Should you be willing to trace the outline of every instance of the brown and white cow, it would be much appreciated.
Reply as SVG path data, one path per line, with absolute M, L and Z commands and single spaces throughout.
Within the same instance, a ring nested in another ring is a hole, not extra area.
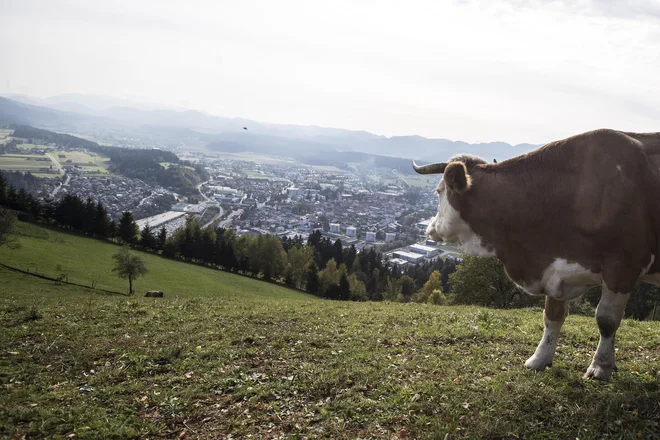
M 468 154 L 452 157 L 448 162 L 417 166 L 413 160 L 413 168 L 420 174 L 441 173 L 445 174 L 436 189 L 439 196 L 438 212 L 425 231 L 434 241 L 455 243 L 466 254 L 497 257 L 504 265 L 509 277 L 530 294 L 546 295 L 543 336 L 535 352 L 524 364 L 531 370 L 542 370 L 552 363 L 560 330 L 568 312 L 568 302 L 579 297 L 593 286 L 602 286 L 602 294 L 595 314 L 601 339 L 584 377 L 608 381 L 615 366 L 614 339 L 635 281 L 660 285 L 660 133 L 637 134 L 603 129 L 584 133 L 544 145 L 535 151 L 493 164 Z

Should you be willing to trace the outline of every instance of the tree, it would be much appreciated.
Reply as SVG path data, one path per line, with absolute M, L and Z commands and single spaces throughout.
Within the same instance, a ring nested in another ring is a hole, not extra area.
M 418 302 L 426 302 L 433 294 L 436 290 L 440 292 L 443 292 L 443 287 L 440 273 L 438 270 L 434 270 L 429 277 L 427 281 L 424 285 L 420 294 L 418 298 Z
M 103 205 L 99 202 L 96 206 L 94 218 L 94 233 L 98 236 L 104 238 L 111 235 L 110 226 L 110 222 L 107 211 Z
M 140 245 L 147 249 L 152 249 L 156 248 L 156 244 L 157 242 L 152 230 L 149 224 L 146 224 L 142 230 L 140 236 Z
M 113 255 L 113 259 L 115 260 L 115 265 L 111 271 L 116 272 L 118 277 L 122 279 L 129 279 L 129 294 L 133 296 L 133 282 L 135 279 L 148 273 L 148 269 L 145 262 L 138 255 L 130 254 L 128 247 L 124 246 Z
M 367 299 L 366 288 L 364 282 L 358 279 L 357 275 L 354 273 L 348 277 L 348 279 L 350 286 L 351 299 L 355 301 L 363 301 Z
M 324 296 L 326 292 L 332 285 L 338 285 L 340 278 L 340 274 L 337 268 L 337 265 L 334 259 L 330 259 L 326 265 L 324 269 L 319 272 L 319 292 Z
M 402 275 L 398 281 L 401 288 L 400 297 L 396 298 L 401 302 L 409 302 L 415 290 L 414 281 L 411 277 L 407 275 Z
M 15 229 L 16 220 L 16 216 L 13 211 L 0 206 L 0 247 L 6 246 L 10 249 L 16 249 L 21 246 L 17 239 L 13 234 Z
M 312 261 L 313 261 L 314 253 L 312 248 L 308 246 L 301 246 L 297 244 L 290 248 L 287 254 L 288 266 L 288 277 L 290 278 L 291 282 L 294 287 L 301 288 L 308 268 Z
M 128 211 L 123 212 L 118 225 L 118 231 L 120 239 L 126 243 L 132 244 L 136 242 L 137 235 L 139 234 L 139 228 L 134 220 L 131 212 Z
M 401 285 L 398 280 L 399 279 L 394 279 L 388 276 L 386 285 L 385 290 L 383 294 L 384 299 L 390 301 L 396 301 L 401 293 Z
M 338 299 L 343 300 L 349 300 L 350 298 L 350 283 L 346 275 L 346 273 L 343 273 L 340 278 L 338 294 Z
M 167 240 L 167 232 L 165 228 L 165 226 L 162 226 L 159 232 L 157 239 L 158 244 L 158 248 L 162 250 L 164 247 Z
M 314 294 L 319 294 L 319 279 L 318 268 L 313 260 L 308 268 L 306 275 L 306 288 L 307 292 Z
M 527 294 L 514 284 L 506 274 L 503 264 L 495 258 L 490 257 L 466 256 L 463 262 L 457 266 L 457 270 L 449 276 L 449 282 L 457 304 L 474 304 L 499 308 L 508 308 L 537 304 L 541 305 L 541 299 Z

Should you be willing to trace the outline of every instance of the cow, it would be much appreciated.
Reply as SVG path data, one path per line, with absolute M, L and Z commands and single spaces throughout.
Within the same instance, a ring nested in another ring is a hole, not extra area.
M 497 258 L 502 262 L 509 278 L 530 295 L 545 295 L 543 336 L 532 356 L 524 363 L 529 370 L 540 371 L 552 365 L 559 334 L 568 312 L 568 304 L 596 285 L 603 289 L 595 314 L 600 336 L 597 348 L 583 378 L 609 381 L 616 368 L 614 344 L 616 335 L 629 297 L 637 280 L 660 286 L 660 133 L 634 133 L 605 129 L 598 129 L 548 143 L 531 152 L 498 162 L 488 163 L 481 157 L 461 153 L 444 162 L 419 165 L 412 161 L 413 170 L 421 174 L 444 174 L 436 189 L 439 199 L 437 212 L 425 231 L 434 241 L 453 243 L 465 254 Z

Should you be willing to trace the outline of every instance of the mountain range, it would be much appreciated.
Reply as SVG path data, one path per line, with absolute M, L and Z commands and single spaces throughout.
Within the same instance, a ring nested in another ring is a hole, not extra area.
M 297 158 L 302 155 L 308 157 L 315 152 L 319 154 L 357 152 L 373 155 L 416 160 L 420 163 L 445 160 L 457 153 L 469 153 L 500 161 L 535 149 L 539 145 L 527 144 L 510 145 L 504 142 L 494 142 L 473 144 L 445 139 L 431 139 L 415 135 L 388 137 L 367 132 L 323 127 L 267 123 L 238 118 L 221 117 L 198 111 L 140 103 L 102 96 L 75 94 L 67 94 L 44 98 L 35 98 L 22 95 L 10 95 L 0 98 L 0 122 L 22 124 L 58 131 L 96 136 L 113 132 L 138 138 L 146 138 L 173 145 L 192 140 L 212 150 L 232 152 L 245 151 Z

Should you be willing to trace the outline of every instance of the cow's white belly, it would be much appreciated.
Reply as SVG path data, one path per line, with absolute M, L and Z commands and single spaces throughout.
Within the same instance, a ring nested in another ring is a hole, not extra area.
M 524 290 L 531 294 L 537 295 L 544 294 L 560 300 L 566 301 L 576 299 L 592 287 L 600 285 L 602 278 L 601 273 L 595 273 L 577 263 L 570 263 L 564 259 L 558 258 L 545 269 L 540 280 L 537 280 L 530 283 L 523 283 L 521 286 Z

